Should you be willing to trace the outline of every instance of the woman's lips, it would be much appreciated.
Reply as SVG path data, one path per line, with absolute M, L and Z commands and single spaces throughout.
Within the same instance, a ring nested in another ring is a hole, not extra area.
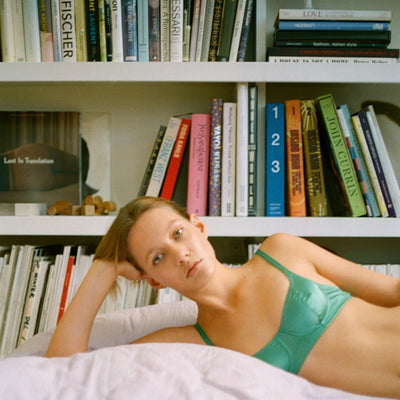
M 199 267 L 200 261 L 198 261 L 196 262 L 190 266 L 190 267 L 187 273 L 186 277 L 188 278 L 192 276 L 197 272 Z

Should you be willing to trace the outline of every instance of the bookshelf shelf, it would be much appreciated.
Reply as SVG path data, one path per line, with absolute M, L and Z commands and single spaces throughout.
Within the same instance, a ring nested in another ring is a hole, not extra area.
M 339 217 L 323 218 L 296 218 L 292 217 L 272 218 L 263 217 L 241 218 L 201 217 L 205 224 L 211 237 L 265 237 L 277 232 L 283 232 L 306 237 L 362 237 L 366 238 L 375 237 L 400 237 L 400 218 L 343 218 Z M 100 237 L 105 234 L 115 217 L 111 216 L 87 217 L 53 216 L 25 217 L 0 217 L 0 236 L 11 235 L 18 236 L 22 235 L 57 236 L 63 237 L 74 236 L 91 236 Z
M 315 65 L 284 65 L 265 62 L 227 63 L 218 62 L 214 63 L 200 62 L 176 63 L 104 63 L 93 63 L 83 62 L 81 63 L 0 63 L 0 85 L 11 85 L 27 83 L 31 84 L 40 83 L 64 84 L 81 82 L 97 84 L 129 83 L 162 82 L 249 82 L 292 83 L 296 82 L 309 83 L 373 83 L 396 84 L 400 83 L 400 63 L 379 65 L 325 65 L 317 70 Z

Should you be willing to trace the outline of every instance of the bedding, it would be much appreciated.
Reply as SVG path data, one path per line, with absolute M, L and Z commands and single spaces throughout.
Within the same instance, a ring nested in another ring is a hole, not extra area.
M 306 400 L 310 399 L 365 400 L 374 398 L 349 393 L 315 385 L 297 376 L 281 370 L 255 358 L 226 349 L 210 346 L 176 343 L 158 343 L 131 345 L 124 344 L 164 326 L 180 326 L 195 323 L 197 314 L 197 306 L 189 300 L 176 303 L 156 305 L 101 315 L 95 320 L 90 339 L 89 352 L 76 354 L 70 357 L 47 359 L 43 357 L 52 333 L 38 334 L 0 362 L 0 399 L 7 399 L 139 399 L 143 399 L 234 400 L 287 399 Z

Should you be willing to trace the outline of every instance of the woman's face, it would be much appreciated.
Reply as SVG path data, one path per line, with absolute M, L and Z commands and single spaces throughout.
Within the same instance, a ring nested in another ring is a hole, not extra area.
M 167 207 L 156 207 L 145 212 L 140 216 L 128 235 L 128 248 L 140 268 L 144 270 L 144 276 L 153 287 L 159 288 L 168 286 L 183 294 L 198 290 L 208 282 L 214 274 L 216 261 L 214 250 L 208 240 L 205 226 L 196 216 L 191 215 L 189 221 Z

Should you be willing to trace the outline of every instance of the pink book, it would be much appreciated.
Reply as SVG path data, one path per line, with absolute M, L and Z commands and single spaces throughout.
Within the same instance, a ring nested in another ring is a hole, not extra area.
M 201 216 L 205 216 L 207 213 L 208 187 L 209 153 L 209 148 L 211 125 L 211 114 L 192 114 L 192 118 L 189 148 L 188 190 L 187 195 L 187 212 Z

